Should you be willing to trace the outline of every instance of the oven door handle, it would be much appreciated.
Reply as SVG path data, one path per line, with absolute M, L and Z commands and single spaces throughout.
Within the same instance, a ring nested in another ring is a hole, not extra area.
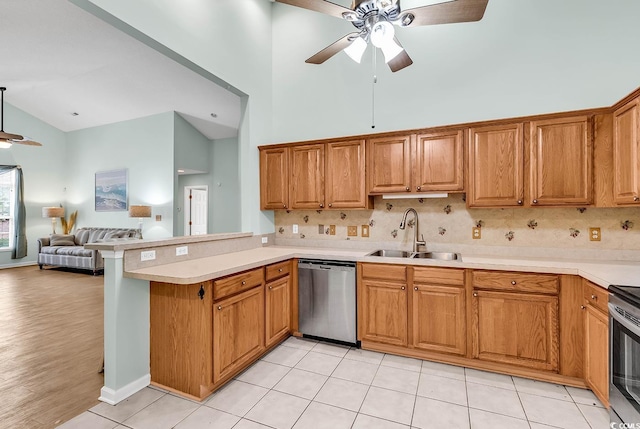
M 619 314 L 616 310 L 616 306 L 633 315 L 628 309 L 621 305 L 609 303 L 609 312 L 610 316 L 638 337 L 640 337 L 640 327 L 626 319 L 623 315 Z

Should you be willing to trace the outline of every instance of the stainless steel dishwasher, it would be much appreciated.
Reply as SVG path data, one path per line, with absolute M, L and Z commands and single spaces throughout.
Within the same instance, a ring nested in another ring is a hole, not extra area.
M 356 264 L 352 262 L 301 259 L 298 263 L 299 315 L 299 331 L 306 337 L 328 340 L 342 344 L 357 345 L 356 328 Z

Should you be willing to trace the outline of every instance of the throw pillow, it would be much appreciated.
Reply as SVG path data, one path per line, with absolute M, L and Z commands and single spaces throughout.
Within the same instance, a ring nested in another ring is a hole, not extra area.
M 75 246 L 74 235 L 70 234 L 51 234 L 50 237 L 50 246 Z

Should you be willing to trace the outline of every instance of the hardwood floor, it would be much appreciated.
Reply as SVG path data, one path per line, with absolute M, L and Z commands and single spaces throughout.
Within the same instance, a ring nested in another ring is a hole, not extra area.
M 17 428 L 44 429 L 53 428 L 97 404 L 104 377 L 98 371 L 102 356 L 103 340 L 103 277 L 51 269 L 41 270 L 35 266 L 7 269 L 0 269 L 0 429 Z

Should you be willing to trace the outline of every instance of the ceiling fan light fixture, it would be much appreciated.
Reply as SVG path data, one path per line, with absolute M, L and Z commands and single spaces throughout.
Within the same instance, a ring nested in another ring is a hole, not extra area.
M 414 21 L 415 17 L 415 15 L 409 12 L 402 14 L 399 18 L 397 22 L 400 26 L 404 27 L 408 26 Z
M 385 59 L 385 63 L 388 63 L 405 50 L 400 46 L 392 39 L 380 47 L 383 53 Z
M 8 149 L 12 147 L 12 143 L 11 143 L 4 141 L 0 141 L 0 149 Z
M 363 55 L 367 47 L 367 42 L 363 38 L 357 37 L 348 47 L 344 49 L 344 52 L 353 60 L 358 63 L 360 63 Z
M 382 46 L 393 40 L 395 34 L 395 30 L 392 25 L 387 21 L 379 21 L 375 23 L 371 29 L 371 34 L 370 38 L 373 45 L 378 48 L 382 48 Z
M 355 12 L 351 11 L 347 11 L 342 13 L 342 17 L 346 20 L 351 22 L 356 21 L 360 18 L 358 16 Z

